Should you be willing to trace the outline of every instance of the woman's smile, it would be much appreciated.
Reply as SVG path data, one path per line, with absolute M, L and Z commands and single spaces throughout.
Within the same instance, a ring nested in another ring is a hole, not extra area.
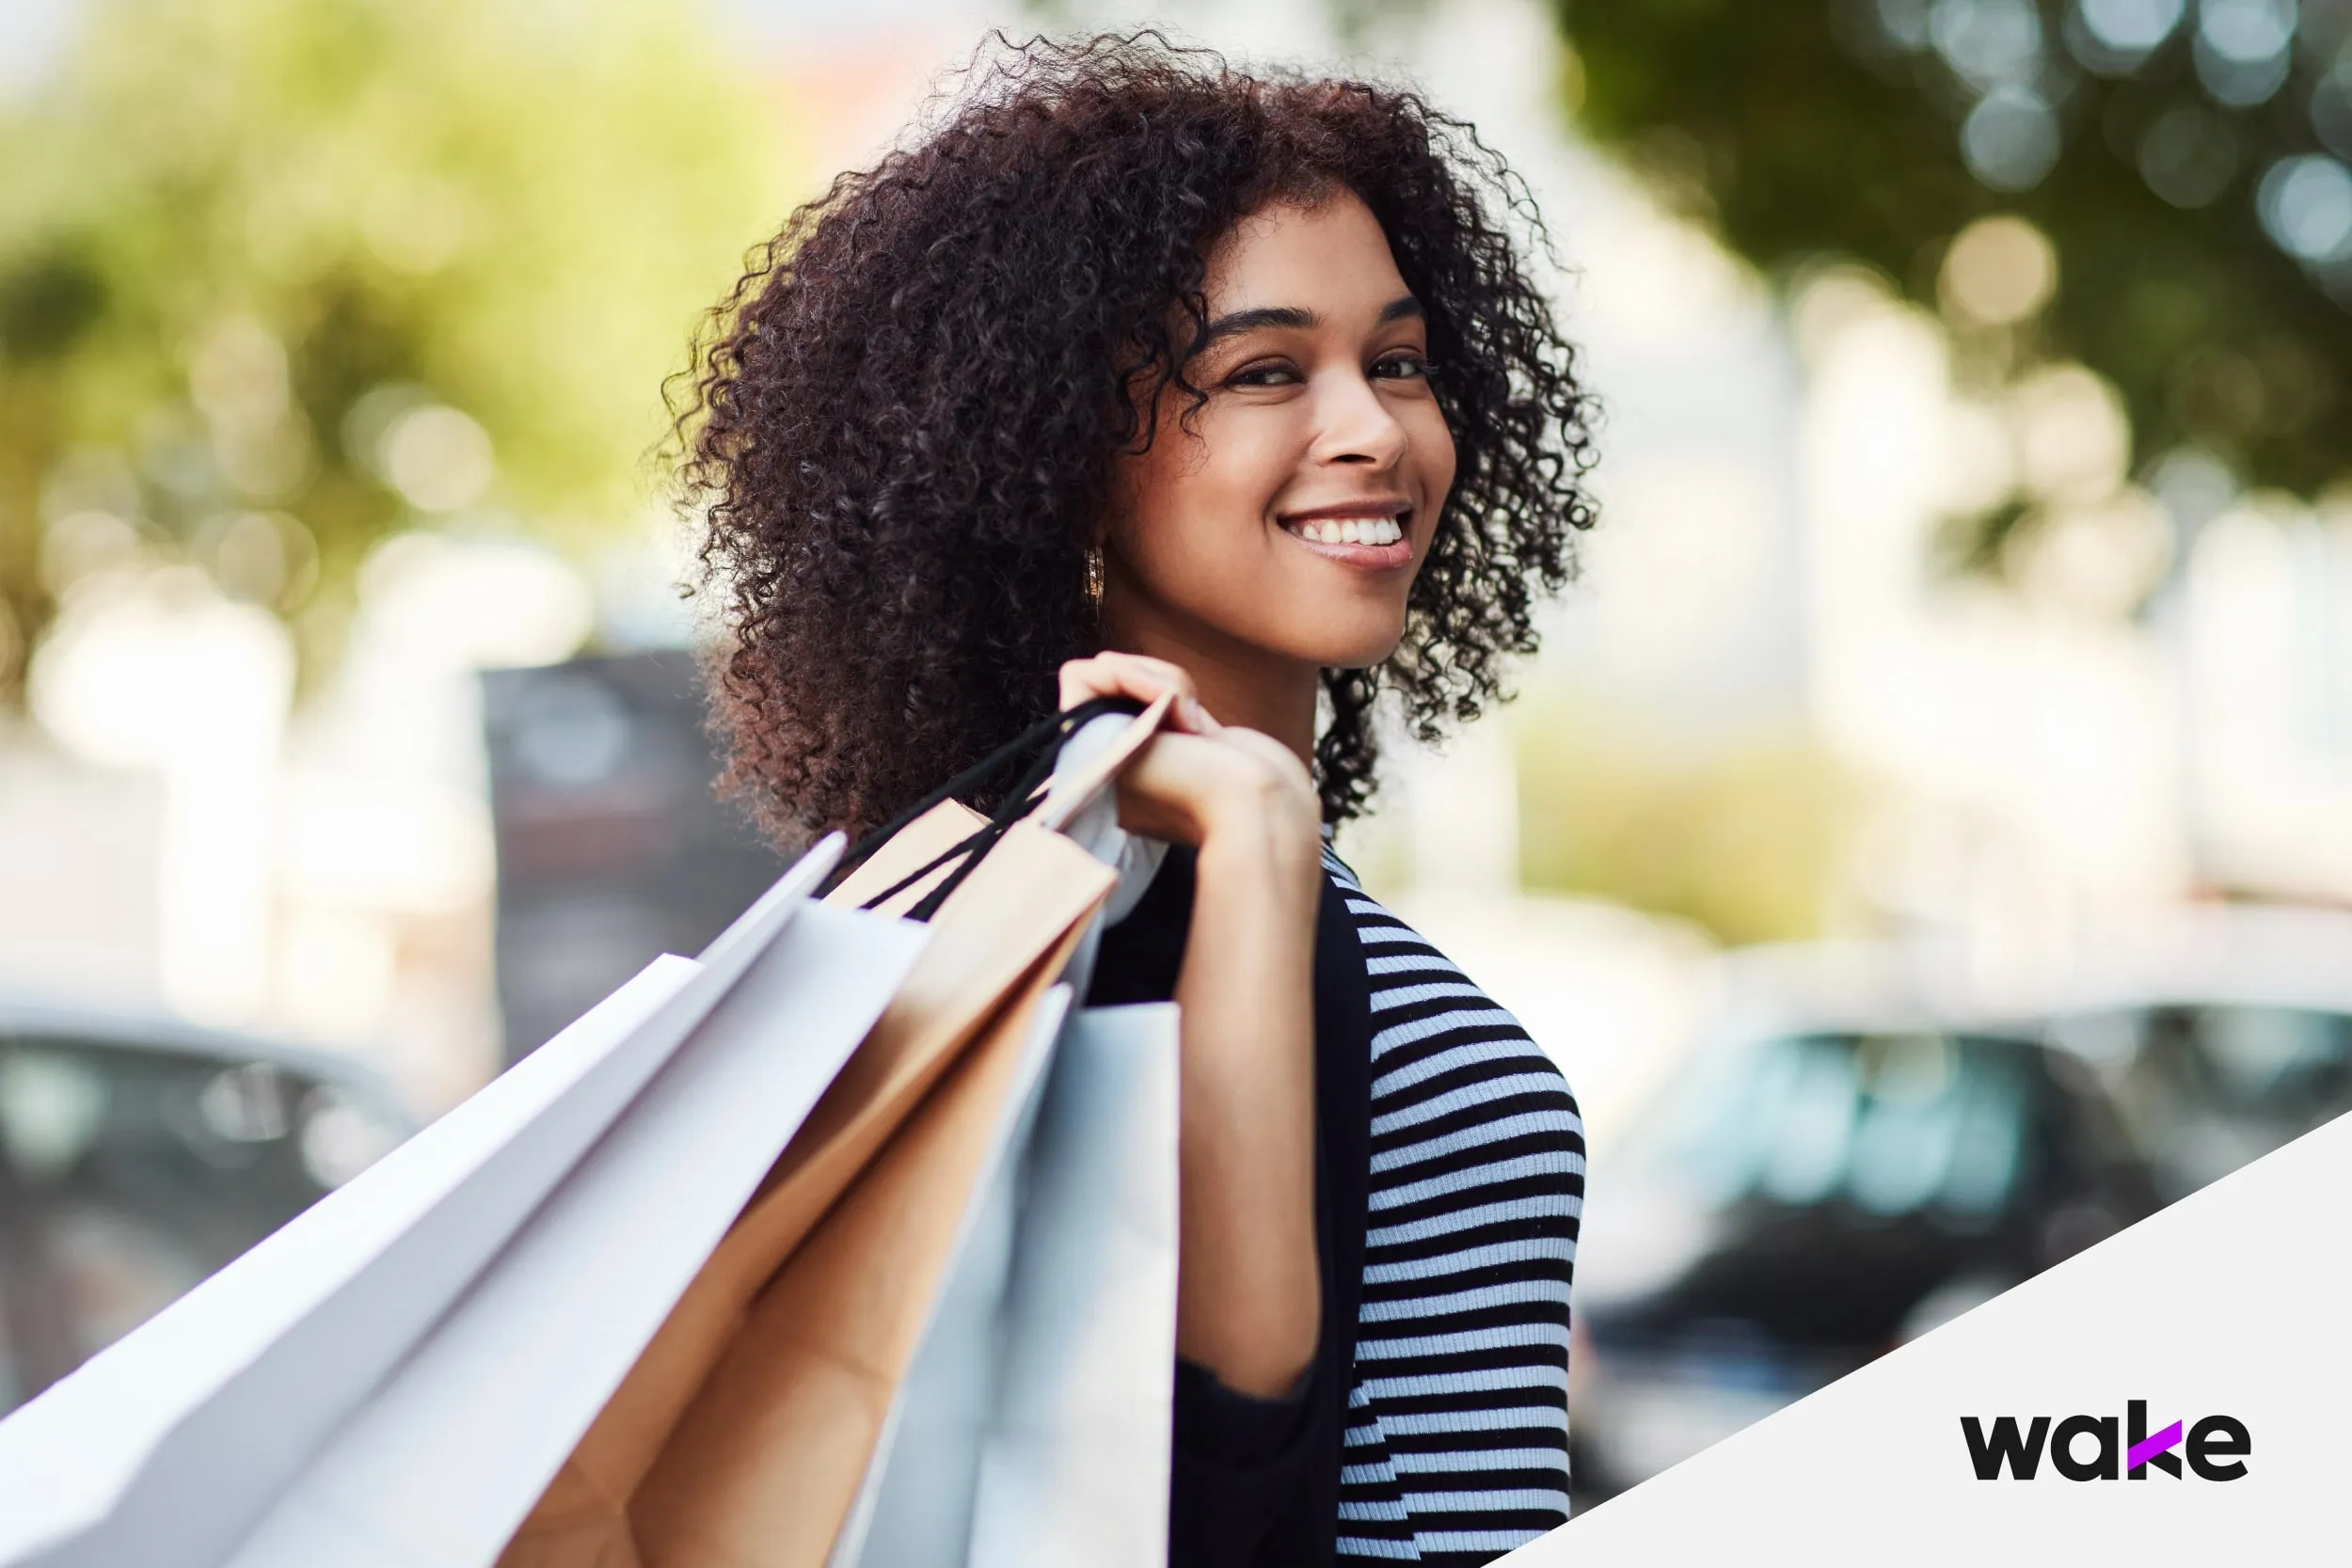
M 1409 503 L 1400 499 L 1377 498 L 1281 513 L 1276 518 L 1282 531 L 1292 539 L 1339 564 L 1360 570 L 1388 571 L 1411 566 L 1415 551 L 1411 526 L 1416 513 Z

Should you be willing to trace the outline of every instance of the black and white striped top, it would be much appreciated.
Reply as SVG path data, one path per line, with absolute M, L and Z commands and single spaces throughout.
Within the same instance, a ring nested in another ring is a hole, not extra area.
M 1566 1395 L 1570 1288 L 1585 1178 L 1582 1121 L 1563 1076 L 1520 1025 L 1423 940 L 1368 895 L 1346 866 L 1326 848 L 1326 868 L 1343 889 L 1368 962 L 1373 1031 L 1371 1170 L 1363 1283 L 1343 1463 L 1338 1548 L 1341 1559 L 1480 1565 L 1564 1522 L 1567 1514 Z

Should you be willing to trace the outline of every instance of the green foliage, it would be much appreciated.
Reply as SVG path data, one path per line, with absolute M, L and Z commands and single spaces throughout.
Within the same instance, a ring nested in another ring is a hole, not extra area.
M 1580 59 L 1581 124 L 1600 142 L 1626 154 L 1747 258 L 1782 277 L 1824 253 L 1872 262 L 1913 297 L 1934 303 L 1945 248 L 1970 220 L 2000 212 L 2024 216 L 2055 241 L 2062 282 L 2044 314 L 1963 354 L 1998 375 L 2037 359 L 2079 358 L 2122 390 L 2141 455 L 2198 445 L 2227 460 L 2244 480 L 2309 494 L 2352 471 L 2352 0 L 1655 0 L 1615 5 L 1563 0 L 1562 24 Z M 2123 49 L 2113 40 L 2161 27 L 2161 42 Z
M 1816 745 L 1798 736 L 1773 733 L 1729 744 L 1684 745 L 1608 706 L 1556 691 L 1534 691 L 1512 711 L 1518 758 L 1521 880 L 1531 888 L 1601 898 L 1692 921 L 1728 943 L 1803 939 L 1821 932 L 1855 791 Z
M 76 571 L 122 552 L 204 563 L 232 590 L 290 608 L 323 586 L 331 595 L 375 537 L 416 521 L 503 519 L 568 538 L 635 516 L 644 503 L 641 459 L 661 431 L 660 380 L 682 364 L 687 333 L 787 204 L 777 129 L 707 37 L 689 0 L 87 0 L 70 57 L 28 96 L 0 105 L 0 690 L 10 681 L 5 649 L 28 644 Z M 421 407 L 456 410 L 411 430 L 405 458 L 387 465 L 388 432 Z

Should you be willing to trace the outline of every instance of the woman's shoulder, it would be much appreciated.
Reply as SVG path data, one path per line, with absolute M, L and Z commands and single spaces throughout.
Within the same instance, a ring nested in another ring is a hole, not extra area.
M 1345 902 L 1363 954 L 1372 1007 L 1375 1070 L 1386 1075 L 1417 1067 L 1446 1074 L 1504 1072 L 1515 1077 L 1527 1073 L 1555 1082 L 1571 1116 L 1575 1102 L 1559 1065 L 1522 1024 L 1422 934 L 1369 892 L 1327 839 L 1323 856 L 1326 878 Z

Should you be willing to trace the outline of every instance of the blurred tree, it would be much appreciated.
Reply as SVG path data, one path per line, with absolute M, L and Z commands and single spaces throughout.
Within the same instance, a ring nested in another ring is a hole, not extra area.
M 2242 480 L 2311 494 L 2352 470 L 2352 0 L 1651 0 L 1619 5 L 1556 0 L 1574 55 L 1569 88 L 1586 131 L 1645 170 L 1658 188 L 1761 267 L 1785 277 L 1823 254 L 1860 258 L 1952 323 L 1961 373 L 2000 387 L 2035 363 L 2078 359 L 2119 388 L 2142 459 L 2194 446 L 2226 462 Z M 2021 510 L 2010 504 L 1979 519 L 1994 540 Z
M 1728 943 L 1804 939 L 1822 932 L 1862 789 L 1824 754 L 1818 743 L 1795 733 L 1763 733 L 1734 740 L 1676 736 L 1595 694 L 1549 681 L 1533 687 L 1511 712 L 1518 773 L 1520 873 L 1529 888 L 1601 898 L 1691 920 Z
M 635 517 L 644 503 L 638 464 L 661 427 L 660 379 L 683 363 L 686 334 L 787 204 L 779 133 L 685 0 L 84 0 L 72 43 L 56 69 L 0 105 L 0 697 L 21 677 L 22 657 L 75 579 L 138 562 L 194 561 L 232 593 L 291 610 L 322 590 L 331 605 L 370 542 L 419 521 L 498 518 L 564 534 Z

